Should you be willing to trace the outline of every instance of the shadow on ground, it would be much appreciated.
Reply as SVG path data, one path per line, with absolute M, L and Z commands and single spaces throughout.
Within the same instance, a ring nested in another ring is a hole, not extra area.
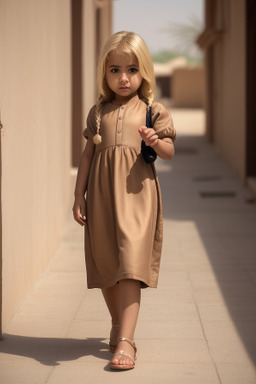
M 248 191 L 244 188 L 219 157 L 215 149 L 204 136 L 184 136 L 178 137 L 176 144 L 176 154 L 173 160 L 169 163 L 158 160 L 158 172 L 163 198 L 163 211 L 165 219 L 181 223 L 181 228 L 184 224 L 184 237 L 179 239 L 180 243 L 184 242 L 188 245 L 185 251 L 189 256 L 189 234 L 186 230 L 186 223 L 193 223 L 210 262 L 226 306 L 241 339 L 252 361 L 256 362 L 256 334 L 255 330 L 256 308 L 256 206 L 252 198 L 248 198 Z M 209 290 L 209 300 L 201 303 L 206 306 L 220 303 L 214 300 L 213 293 L 207 284 L 195 287 L 195 292 L 200 298 L 200 290 Z M 195 256 L 197 244 L 191 241 L 191 249 Z M 211 322 L 216 321 L 216 329 L 219 325 L 213 310 Z M 176 242 L 175 234 L 167 233 Z M 197 267 L 200 271 L 200 263 Z
M 49 338 L 31 337 L 8 334 L 5 334 L 3 339 L 0 344 L 0 352 L 7 354 L 26 357 L 33 359 L 44 365 L 51 366 L 57 366 L 64 361 L 73 361 L 86 356 L 94 356 L 100 359 L 109 360 L 110 356 L 110 352 L 108 350 L 108 345 L 103 342 L 104 338 L 88 338 L 84 340 L 59 338 Z

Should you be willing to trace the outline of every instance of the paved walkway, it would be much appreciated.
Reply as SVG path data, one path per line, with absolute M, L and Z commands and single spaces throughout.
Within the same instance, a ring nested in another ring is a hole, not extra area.
M 199 111 L 183 111 L 173 110 L 173 114 L 179 137 L 176 146 L 177 150 L 175 158 L 170 162 L 158 161 L 159 176 L 162 187 L 164 203 L 165 233 L 159 288 L 143 290 L 141 311 L 136 336 L 138 348 L 138 358 L 135 370 L 124 372 L 111 372 L 108 367 L 110 356 L 107 345 L 110 326 L 108 315 L 99 290 L 86 291 L 82 230 L 70 219 L 62 245 L 49 267 L 28 297 L 8 328 L 0 347 L 0 384 L 93 384 L 97 383 L 148 384 L 256 384 L 255 362 L 256 354 L 256 205 L 252 203 L 250 193 L 243 188 L 227 167 L 219 158 L 214 149 L 202 136 L 203 113 Z

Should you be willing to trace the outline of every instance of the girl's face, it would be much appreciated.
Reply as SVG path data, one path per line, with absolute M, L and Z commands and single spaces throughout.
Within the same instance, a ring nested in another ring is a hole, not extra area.
M 108 85 L 110 89 L 114 92 L 115 96 L 114 100 L 121 103 L 129 101 L 132 97 L 136 95 L 139 88 L 143 80 L 142 76 L 139 71 L 138 61 L 134 55 L 123 54 L 119 55 L 114 50 L 110 55 L 107 63 L 106 70 L 106 80 Z

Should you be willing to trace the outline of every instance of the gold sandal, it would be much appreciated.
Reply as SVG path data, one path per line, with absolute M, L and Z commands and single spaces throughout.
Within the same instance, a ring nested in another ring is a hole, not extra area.
M 124 337 L 118 338 L 117 343 L 117 344 L 122 341 L 124 341 L 126 342 L 132 346 L 134 350 L 134 357 L 130 356 L 132 355 L 127 354 L 122 350 L 119 351 L 115 353 L 114 354 L 113 358 L 118 355 L 120 355 L 126 357 L 132 361 L 132 365 L 130 364 L 123 365 L 119 364 L 115 364 L 111 362 L 110 363 L 110 367 L 111 369 L 124 370 L 132 369 L 135 367 L 135 363 L 137 350 L 135 342 L 128 339 Z
M 116 349 L 117 343 L 117 339 L 115 340 L 112 339 L 110 334 L 109 348 L 112 353 L 114 353 Z M 120 325 L 116 325 L 112 323 L 112 328 L 113 328 L 118 331 L 120 329 Z

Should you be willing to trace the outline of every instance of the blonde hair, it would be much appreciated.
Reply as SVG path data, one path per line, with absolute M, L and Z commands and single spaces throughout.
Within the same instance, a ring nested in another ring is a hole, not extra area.
M 110 37 L 104 46 L 101 53 L 98 64 L 97 73 L 98 97 L 96 105 L 96 134 L 93 138 L 93 142 L 98 145 L 101 141 L 101 136 L 99 135 L 101 120 L 101 111 L 103 104 L 114 99 L 114 92 L 109 87 L 106 80 L 106 66 L 110 55 L 113 51 L 119 54 L 123 54 L 134 55 L 137 59 L 140 73 L 143 79 L 140 87 L 138 91 L 138 96 L 148 104 L 151 107 L 154 97 L 155 81 L 153 63 L 149 51 L 145 42 L 140 36 L 133 32 L 122 31 L 114 34 Z

